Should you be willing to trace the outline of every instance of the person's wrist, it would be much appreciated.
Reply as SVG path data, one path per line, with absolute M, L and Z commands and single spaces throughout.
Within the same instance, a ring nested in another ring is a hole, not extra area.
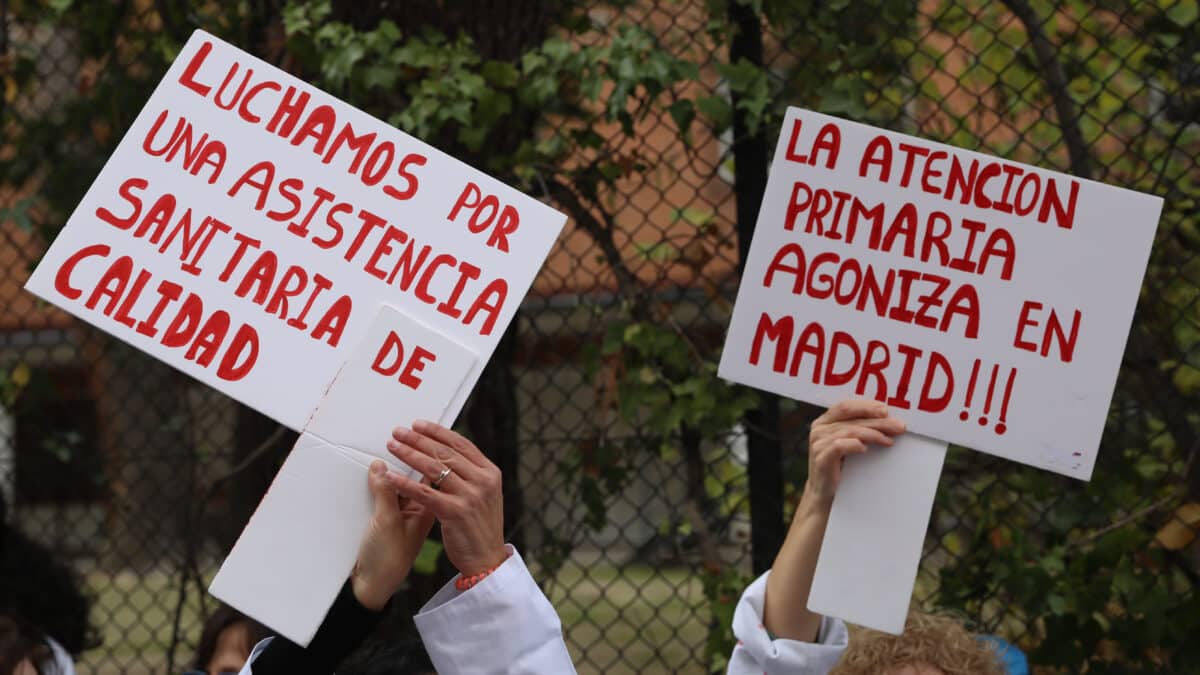
M 828 517 L 831 510 L 834 498 L 834 493 L 816 489 L 810 481 L 805 487 L 796 511 L 796 516 Z
M 399 585 L 365 573 L 356 566 L 351 576 L 351 587 L 356 600 L 365 608 L 371 611 L 377 612 L 382 610 L 395 592 Z
M 501 544 L 498 548 L 494 548 L 489 554 L 465 561 L 458 568 L 459 572 L 462 577 L 470 577 L 495 570 L 509 558 L 509 552 L 507 546 Z

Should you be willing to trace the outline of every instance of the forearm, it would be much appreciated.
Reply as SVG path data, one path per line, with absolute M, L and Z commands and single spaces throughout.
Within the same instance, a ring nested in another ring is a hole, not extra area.
M 822 617 L 808 610 L 807 603 L 826 525 L 828 521 L 831 501 L 814 498 L 806 491 L 798 506 L 787 535 L 768 576 L 763 615 L 765 628 L 775 637 L 810 642 L 816 642 Z

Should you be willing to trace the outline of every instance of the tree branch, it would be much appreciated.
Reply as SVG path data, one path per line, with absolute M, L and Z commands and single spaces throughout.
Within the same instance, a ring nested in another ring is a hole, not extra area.
M 210 484 L 206 500 L 212 497 L 218 487 L 248 468 L 252 464 L 275 445 L 290 430 L 282 425 L 278 425 L 275 430 L 254 449 L 244 457 L 240 463 L 227 472 L 213 480 Z
M 1076 540 L 1068 542 L 1067 547 L 1072 548 L 1078 548 L 1094 542 L 1103 536 L 1141 519 L 1161 508 L 1172 501 L 1181 498 L 1178 490 L 1172 490 L 1171 493 L 1143 508 L 1115 521 L 1108 525 L 1085 535 Z
M 1158 174 L 1154 183 L 1150 190 L 1150 194 L 1158 195 L 1159 189 L 1171 165 L 1171 158 L 1177 148 L 1182 136 L 1190 125 L 1188 124 L 1178 124 L 1176 130 L 1172 136 L 1165 151 L 1162 152 L 1162 169 Z
M 619 294 L 633 303 L 635 317 L 639 316 L 643 302 L 637 279 L 624 260 L 616 245 L 613 235 L 614 228 L 611 220 L 606 224 L 601 222 L 573 189 L 560 181 L 552 179 L 545 183 L 549 196 L 570 212 L 576 222 L 593 240 L 600 248 L 615 277 Z
M 1064 69 L 1056 56 L 1056 48 L 1042 31 L 1043 23 L 1027 0 L 1003 0 L 1004 4 L 1023 24 L 1034 52 L 1037 68 L 1052 99 L 1069 156 L 1071 172 L 1081 178 L 1092 178 L 1090 153 L 1080 130 L 1078 114 L 1069 93 Z

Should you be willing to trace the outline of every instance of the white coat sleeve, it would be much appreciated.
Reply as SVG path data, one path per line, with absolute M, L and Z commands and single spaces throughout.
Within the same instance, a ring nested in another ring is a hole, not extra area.
M 763 617 L 768 571 L 747 587 L 735 609 L 733 620 L 733 630 L 738 642 L 732 653 L 727 671 L 728 675 L 824 675 L 837 663 L 848 644 L 848 632 L 843 621 L 830 617 L 823 617 L 818 634 L 818 642 L 814 643 L 785 639 L 773 639 L 763 625 Z
M 46 640 L 51 650 L 53 666 L 47 672 L 52 675 L 76 675 L 73 658 L 57 641 L 47 636 Z
M 413 618 L 437 673 L 444 675 L 536 674 L 555 675 L 575 673 L 563 636 L 559 617 L 532 577 L 516 550 L 509 545 L 510 558 L 478 584 L 466 591 L 458 591 L 452 582 L 443 587 Z
M 260 641 L 255 645 L 242 668 L 237 675 L 253 675 L 252 665 L 254 661 L 258 656 L 270 643 L 275 638 L 271 637 L 267 637 Z

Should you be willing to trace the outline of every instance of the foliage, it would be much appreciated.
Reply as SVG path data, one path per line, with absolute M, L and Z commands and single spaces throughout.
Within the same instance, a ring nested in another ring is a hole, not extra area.
M 985 134 L 981 110 L 947 105 L 931 73 L 945 64 L 918 63 L 922 104 L 950 125 L 930 127 L 944 140 L 1044 165 L 1097 167 L 1093 178 L 1163 196 L 1166 201 L 1130 347 L 1132 358 L 1125 363 L 1093 479 L 1086 487 L 1034 470 L 1006 471 L 1002 479 L 982 478 L 943 489 L 939 502 L 973 524 L 967 533 L 941 532 L 942 541 L 955 555 L 940 573 L 940 601 L 983 618 L 990 629 L 1007 632 L 1008 626 L 985 618 L 1020 612 L 1032 628 L 1020 638 L 1035 663 L 1092 673 L 1181 672 L 1200 657 L 1200 647 L 1186 636 L 1200 632 L 1200 573 L 1182 548 L 1166 546 L 1154 536 L 1187 497 L 1186 476 L 1195 471 L 1200 383 L 1200 323 L 1196 309 L 1198 273 L 1195 156 L 1200 131 L 1191 123 L 1200 104 L 1196 66 L 1200 51 L 1194 3 L 1112 3 L 1111 10 L 1097 10 L 1092 3 L 1032 4 L 1041 25 L 1012 21 L 1004 4 L 941 3 L 932 29 L 947 36 L 967 34 L 978 57 L 955 75 L 958 82 L 981 95 L 984 108 L 1018 120 L 1042 115 L 1025 135 Z M 1027 45 L 1037 32 L 1048 33 L 1068 85 L 1057 91 Z M 1081 112 L 1077 120 L 1060 120 L 1046 109 L 1063 96 Z M 1087 142 L 1085 157 L 1074 156 L 1067 139 L 1073 125 Z M 953 454 L 947 472 L 964 471 L 971 459 Z
M 13 35 L 12 51 L 0 64 L 6 92 L 0 170 L 6 184 L 37 192 L 5 206 L 6 215 L 26 229 L 36 228 L 46 239 L 53 238 L 138 113 L 186 36 L 158 12 L 137 11 L 136 3 L 84 2 L 37 0 L 8 3 Z M 247 29 L 254 19 L 245 3 L 205 3 L 189 9 L 187 19 L 196 25 L 244 44 Z M 74 49 L 73 59 L 47 59 L 44 51 L 52 40 L 64 41 L 57 49 Z
M 510 57 L 493 57 L 466 33 L 407 25 L 397 16 L 350 22 L 330 0 L 246 3 L 25 1 L 6 3 L 13 24 L 33 28 L 0 64 L 6 101 L 0 164 L 6 183 L 31 195 L 4 203 L 3 218 L 51 237 L 99 170 L 194 24 L 256 52 L 374 114 L 564 209 L 606 265 L 617 299 L 598 311 L 608 323 L 604 335 L 592 335 L 587 364 L 598 394 L 598 428 L 629 429 L 633 442 L 602 433 L 564 454 L 558 466 L 566 490 L 579 501 L 570 527 L 544 532 L 537 559 L 552 576 L 585 533 L 605 526 L 608 506 L 647 459 L 667 460 L 689 472 L 687 502 L 662 530 L 690 557 L 700 557 L 712 624 L 705 656 L 716 666 L 731 647 L 730 616 L 745 577 L 711 550 L 731 517 L 746 509 L 733 488 L 746 480 L 724 443 L 756 398 L 715 377 L 720 337 L 677 327 L 670 306 L 672 272 L 688 270 L 719 317 L 726 311 L 729 288 L 703 276 L 707 261 L 730 252 L 733 228 L 727 214 L 680 207 L 674 215 L 692 225 L 656 240 L 627 242 L 615 197 L 629 180 L 672 181 L 706 139 L 732 136 L 734 113 L 744 113 L 749 133 L 773 136 L 786 105 L 799 105 L 1033 163 L 1066 169 L 1085 159 L 1092 178 L 1165 196 L 1166 203 L 1134 333 L 1094 480 L 1086 488 L 1042 472 L 1005 466 L 981 472 L 979 455 L 956 452 L 949 458 L 938 511 L 954 515 L 931 533 L 949 556 L 938 560 L 938 602 L 963 609 L 990 630 L 1017 637 L 1036 663 L 1089 673 L 1180 671 L 1200 657 L 1197 568 L 1184 546 L 1158 535 L 1182 505 L 1194 503 L 1200 405 L 1200 228 L 1195 174 L 1200 94 L 1196 3 L 1186 0 L 1086 2 L 1027 0 L 914 3 L 903 0 L 707 0 L 701 33 L 661 30 L 622 10 L 637 3 L 611 2 L 605 23 L 576 3 L 553 4 L 553 25 Z M 732 3 L 750 7 L 764 19 L 766 64 L 727 56 L 736 28 L 726 17 Z M 37 31 L 66 34 L 80 59 L 63 71 L 43 60 Z M 1035 31 L 1050 42 L 1067 86 L 1057 89 L 1030 47 Z M 667 122 L 680 142 L 658 155 L 643 146 L 645 128 Z M 0 397 L 10 401 L 30 375 L 0 370 Z M 1018 5 L 1044 19 L 1033 27 L 1013 18 Z M 1055 102 L 1080 111 L 1075 119 L 1059 119 Z M 423 549 L 421 568 L 431 569 L 440 551 Z M 1084 140 L 1086 157 L 1068 141 L 1072 132 Z

